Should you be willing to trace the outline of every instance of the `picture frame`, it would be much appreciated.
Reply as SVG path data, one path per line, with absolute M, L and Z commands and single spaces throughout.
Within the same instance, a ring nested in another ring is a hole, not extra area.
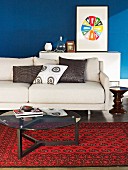
M 77 6 L 76 11 L 77 15 L 76 16 L 76 51 L 108 51 L 108 6 Z
M 73 41 L 68 41 L 67 40 L 66 45 L 67 52 L 75 52 L 75 42 Z

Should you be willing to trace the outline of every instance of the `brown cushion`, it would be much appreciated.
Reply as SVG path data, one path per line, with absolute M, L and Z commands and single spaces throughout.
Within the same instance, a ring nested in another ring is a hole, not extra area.
M 60 82 L 71 83 L 82 83 L 86 82 L 84 80 L 85 68 L 87 60 L 77 60 L 67 59 L 59 57 L 59 64 L 62 65 L 67 65 L 68 67 L 66 71 L 64 73 L 60 79 L 59 83 Z
M 28 83 L 32 84 L 34 80 L 40 71 L 41 71 L 42 67 L 43 66 L 13 66 L 13 82 L 18 83 Z

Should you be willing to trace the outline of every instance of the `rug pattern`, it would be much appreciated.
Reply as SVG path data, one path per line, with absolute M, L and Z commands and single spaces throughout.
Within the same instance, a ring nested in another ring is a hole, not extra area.
M 7 126 L 0 125 L 0 167 L 52 167 L 50 166 L 59 167 L 79 167 L 85 166 L 83 167 L 92 166 L 124 166 L 128 165 L 128 123 L 124 122 L 125 123 L 80 123 L 79 128 L 79 145 L 77 146 L 74 145 L 70 146 L 42 146 L 20 160 L 18 160 L 17 153 L 17 144 L 16 129 L 5 127 Z M 26 133 L 38 139 L 50 141 L 55 140 L 53 141 L 63 140 L 61 141 L 70 140 L 74 140 L 74 129 L 73 125 L 64 128 L 60 128 L 52 130 L 27 131 Z M 33 144 L 25 139 L 23 145 L 25 149 Z

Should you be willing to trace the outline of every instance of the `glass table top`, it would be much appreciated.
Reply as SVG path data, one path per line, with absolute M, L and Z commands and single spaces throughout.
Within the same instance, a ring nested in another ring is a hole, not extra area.
M 22 129 L 26 130 L 28 129 L 32 130 L 41 129 L 50 129 L 62 127 L 71 125 L 76 123 L 80 121 L 81 120 L 81 116 L 75 112 L 73 111 L 65 111 L 67 112 L 67 116 L 51 116 L 47 115 L 35 117 L 34 117 L 16 118 L 12 111 L 9 111 L 11 112 L 1 114 L 0 117 L 0 124 L 1 124 L 14 128 L 18 129 Z

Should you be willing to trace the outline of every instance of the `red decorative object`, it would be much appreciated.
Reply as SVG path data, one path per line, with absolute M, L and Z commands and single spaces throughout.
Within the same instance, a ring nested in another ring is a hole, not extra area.
M 22 105 L 21 110 L 27 111 L 25 112 L 29 112 L 34 108 L 31 106 L 23 106 Z
M 128 125 L 127 121 L 122 123 L 80 123 L 80 129 L 79 146 L 71 145 L 73 146 L 43 146 L 30 153 L 30 154 L 18 161 L 17 152 L 17 146 L 16 129 L 5 127 L 7 126 L 0 125 L 0 167 L 59 167 L 77 167 L 82 166 L 80 167 L 95 166 L 124 166 L 128 165 Z M 36 137 L 40 140 L 41 134 L 43 139 L 50 141 L 55 140 L 67 140 L 73 139 L 74 134 L 73 133 L 73 125 L 68 127 L 62 128 L 51 130 L 36 131 L 30 132 Z M 32 144 L 25 139 L 24 138 L 24 143 L 25 149 Z M 29 133 L 29 131 L 26 132 Z

